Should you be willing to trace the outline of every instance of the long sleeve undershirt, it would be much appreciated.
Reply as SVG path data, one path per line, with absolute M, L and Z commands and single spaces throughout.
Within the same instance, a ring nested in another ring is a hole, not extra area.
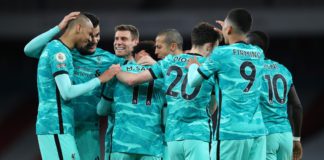
M 99 79 L 98 78 L 94 78 L 87 82 L 81 84 L 73 85 L 72 84 L 68 74 L 62 74 L 55 76 L 55 81 L 62 97 L 65 100 L 69 100 L 73 98 L 77 97 L 86 93 L 94 89 L 99 86 L 101 84 Z

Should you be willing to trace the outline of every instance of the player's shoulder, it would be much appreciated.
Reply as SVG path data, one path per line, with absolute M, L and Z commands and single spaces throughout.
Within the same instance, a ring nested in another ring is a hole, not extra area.
M 54 40 L 50 41 L 47 45 L 45 49 L 46 53 L 47 51 L 49 55 L 54 55 L 58 53 L 66 55 L 69 55 L 70 53 L 70 49 L 61 42 L 62 41 L 57 40 Z
M 98 47 L 99 48 L 96 48 L 95 54 L 102 55 L 111 56 L 115 56 L 115 54 L 113 54 L 113 53 Z

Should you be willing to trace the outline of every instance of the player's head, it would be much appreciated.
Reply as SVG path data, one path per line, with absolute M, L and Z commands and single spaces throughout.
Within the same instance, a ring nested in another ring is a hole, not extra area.
M 92 37 L 93 25 L 89 19 L 90 18 L 86 17 L 82 12 L 77 18 L 69 22 L 66 32 L 71 32 L 73 37 L 69 37 L 74 40 L 73 41 L 75 44 L 75 48 L 79 49 L 84 48 L 85 48 L 88 43 L 92 41 Z
M 100 31 L 99 18 L 95 15 L 90 13 L 86 13 L 85 11 L 84 15 L 92 22 L 93 26 L 92 40 L 87 44 L 85 48 L 79 49 L 79 52 L 86 55 L 93 54 L 96 50 L 98 44 L 100 40 Z
M 158 34 L 155 41 L 156 51 L 155 49 L 155 54 L 157 54 L 157 57 L 161 59 L 168 55 L 169 53 L 173 53 L 177 50 L 182 50 L 183 40 L 183 39 L 180 33 L 175 29 L 167 29 L 158 33 Z
M 119 25 L 115 27 L 115 33 L 114 46 L 115 54 L 118 56 L 125 57 L 130 56 L 134 46 L 139 42 L 139 34 L 138 30 L 135 26 L 131 25 L 126 25 L 122 24 L 124 25 Z
M 247 42 L 253 45 L 257 45 L 258 46 L 263 50 L 264 54 L 266 54 L 268 50 L 269 46 L 269 37 L 265 32 L 259 31 L 252 31 L 247 34 Z
M 237 9 L 233 9 L 229 11 L 225 19 L 223 28 L 222 29 L 223 34 L 225 42 L 226 43 L 228 44 L 229 42 L 228 37 L 232 35 L 245 35 L 250 31 L 252 24 L 252 17 L 250 13 L 245 9 L 239 8 Z
M 155 45 L 154 41 L 140 41 L 134 48 L 132 52 L 132 54 L 136 61 L 137 61 L 144 56 L 151 56 L 154 60 L 158 60 L 156 55 L 155 54 Z
M 207 55 L 206 56 L 211 52 L 213 48 L 219 44 L 219 41 L 220 37 L 219 33 L 214 30 L 214 26 L 206 22 L 202 22 L 200 23 L 194 27 L 191 33 L 191 38 L 192 46 L 198 48 L 203 52 L 205 52 L 201 54 Z

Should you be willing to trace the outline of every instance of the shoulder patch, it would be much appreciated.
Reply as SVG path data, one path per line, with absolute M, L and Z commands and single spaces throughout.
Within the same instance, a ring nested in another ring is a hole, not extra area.
M 55 56 L 57 61 L 62 63 L 63 62 L 66 60 L 66 57 L 64 53 L 60 52 L 61 53 L 57 53 Z

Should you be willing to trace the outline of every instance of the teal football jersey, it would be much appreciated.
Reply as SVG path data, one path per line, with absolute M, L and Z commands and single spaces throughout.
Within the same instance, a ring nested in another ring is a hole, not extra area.
M 261 101 L 262 115 L 266 126 L 268 130 L 269 134 L 287 132 L 291 132 L 291 128 L 290 123 L 288 119 L 287 108 L 288 94 L 291 87 L 293 83 L 291 74 L 288 69 L 284 66 L 274 61 L 267 59 L 264 64 L 264 71 L 262 79 L 263 80 L 261 94 Z
M 186 67 L 188 59 L 196 57 L 200 63 L 204 62 L 206 58 L 198 54 L 187 54 L 171 55 L 171 54 L 153 66 L 149 70 L 154 78 L 164 78 L 165 83 L 167 106 L 166 131 L 165 130 L 166 141 L 187 140 L 199 140 L 208 142 L 210 141 L 211 123 L 209 108 L 212 90 L 215 84 L 212 78 L 208 81 L 204 81 L 202 85 L 193 88 L 188 85 L 187 86 L 188 78 L 187 74 L 188 70 Z
M 125 59 L 117 57 L 117 56 L 109 52 L 99 48 L 97 48 L 94 54 L 90 55 L 82 55 L 76 50 L 72 51 L 74 70 L 74 76 L 73 80 L 74 84 L 80 84 L 88 81 L 93 78 L 97 77 L 106 70 L 113 64 L 123 64 L 125 61 Z M 76 127 L 96 127 L 93 129 L 99 129 L 98 125 L 93 126 L 93 125 L 88 126 L 87 124 L 98 124 L 99 118 L 96 111 L 96 106 L 100 100 L 101 96 L 101 87 L 99 87 L 85 94 L 75 98 L 72 101 L 72 106 L 74 107 L 75 121 Z
M 266 131 L 262 116 L 260 104 L 260 94 L 264 56 L 263 51 L 259 48 L 242 42 L 218 47 L 214 49 L 210 57 L 198 69 L 198 71 L 205 79 L 213 75 L 219 84 L 218 89 L 219 100 L 218 109 L 218 118 L 216 130 L 216 139 L 225 140 L 235 140 L 252 138 L 265 135 Z
M 116 81 L 115 85 L 107 85 L 108 89 L 114 92 L 110 94 L 105 91 L 105 97 L 113 101 L 112 110 L 115 119 L 112 136 L 112 152 L 119 152 L 139 154 L 149 155 L 162 157 L 163 151 L 162 117 L 161 116 L 162 109 L 165 102 L 165 95 L 163 91 L 163 80 L 160 79 L 134 86 L 129 86 L 120 82 Z M 122 71 L 134 73 L 138 73 L 144 71 L 151 66 L 144 66 L 137 64 L 133 61 L 132 61 L 122 67 Z
M 54 40 L 49 42 L 41 54 L 40 59 L 38 64 L 37 75 L 37 82 L 39 102 L 38 108 L 38 112 L 36 126 L 36 134 L 40 135 L 45 134 L 74 134 L 74 117 L 73 109 L 71 106 L 71 101 L 64 101 L 61 97 L 55 81 L 55 76 L 61 74 L 69 74 L 70 78 L 73 78 L 73 64 L 72 56 L 69 49 L 59 40 Z

